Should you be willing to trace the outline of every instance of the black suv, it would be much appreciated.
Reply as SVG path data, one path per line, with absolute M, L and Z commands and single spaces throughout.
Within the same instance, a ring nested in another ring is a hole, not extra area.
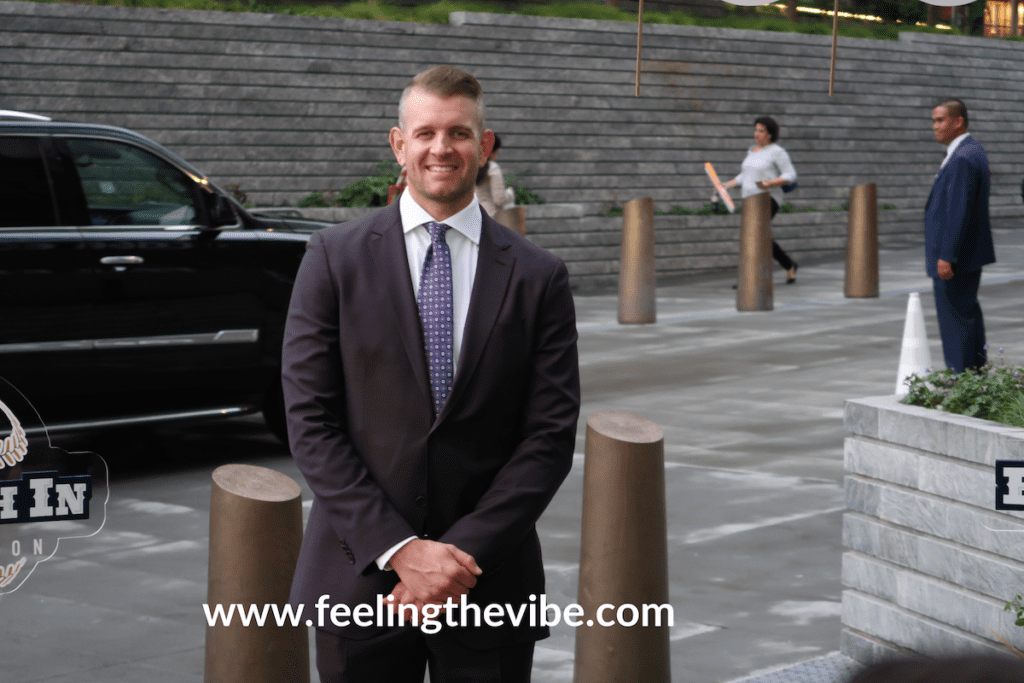
M 0 375 L 28 397 L 50 432 L 179 419 L 195 419 L 263 410 L 268 424 L 278 437 L 284 434 L 279 372 L 283 327 L 293 281 L 310 232 L 327 224 L 252 215 L 185 161 L 147 138 L 127 130 L 102 125 L 58 123 L 32 115 L 0 111 Z

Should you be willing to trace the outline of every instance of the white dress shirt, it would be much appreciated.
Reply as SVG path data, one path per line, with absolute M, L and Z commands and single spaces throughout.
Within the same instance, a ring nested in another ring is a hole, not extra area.
M 477 266 L 482 220 L 479 204 L 475 196 L 467 207 L 443 221 L 438 221 L 434 218 L 414 200 L 409 192 L 403 192 L 399 200 L 406 247 L 414 293 L 418 296 L 421 275 L 427 251 L 430 245 L 430 236 L 424 224 L 430 222 L 443 223 L 451 227 L 444 235 L 451 253 L 454 322 L 453 331 L 453 367 L 457 373 L 465 325 Z
M 467 207 L 443 221 L 438 221 L 433 217 L 414 200 L 409 192 L 403 192 L 398 200 L 414 294 L 418 296 L 421 275 L 428 248 L 431 242 L 430 236 L 424 224 L 430 222 L 444 223 L 451 228 L 444 234 L 451 254 L 454 322 L 453 329 L 453 367 L 457 374 L 461 348 L 478 259 L 482 222 L 480 206 L 475 196 Z M 389 560 L 398 550 L 417 536 L 411 536 L 395 545 L 377 558 L 376 563 L 381 570 L 390 570 Z
M 741 185 L 741 197 L 746 198 L 766 191 L 781 206 L 783 202 L 783 192 L 780 186 L 775 186 L 765 190 L 757 186 L 757 182 L 771 180 L 781 177 L 789 184 L 797 180 L 797 174 L 787 152 L 776 143 L 771 143 L 758 150 L 752 146 L 741 165 L 741 172 L 733 179 Z
M 953 140 L 947 147 L 947 153 L 940 167 L 940 171 L 945 166 L 955 151 L 964 140 L 965 138 L 969 136 L 969 132 L 965 132 Z

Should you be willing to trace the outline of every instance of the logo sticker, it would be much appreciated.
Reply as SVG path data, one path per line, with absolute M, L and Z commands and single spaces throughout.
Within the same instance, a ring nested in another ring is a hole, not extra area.
M 0 595 L 12 592 L 21 586 L 39 564 L 53 557 L 57 553 L 60 540 L 93 536 L 102 529 L 109 495 L 107 463 L 99 456 L 88 452 L 69 452 L 51 445 L 43 422 L 28 400 L 12 385 L 0 378 Z
M 1024 461 L 1014 460 L 997 460 L 995 472 L 996 480 L 996 489 L 995 510 L 1024 510 Z

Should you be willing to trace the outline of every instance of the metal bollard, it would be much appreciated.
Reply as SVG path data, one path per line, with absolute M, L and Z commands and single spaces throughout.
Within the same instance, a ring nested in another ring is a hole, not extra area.
M 499 209 L 495 214 L 494 219 L 498 222 L 510 228 L 519 234 L 525 236 L 526 211 L 524 206 L 518 205 L 511 208 L 505 209 Z
M 653 198 L 641 198 L 627 202 L 624 207 L 620 266 L 619 305 L 618 321 L 622 324 L 654 323 L 656 319 L 655 251 L 654 247 Z
M 584 608 L 584 625 L 576 630 L 574 683 L 616 683 L 623 681 L 650 683 L 671 683 L 668 615 L 661 613 L 661 625 L 656 627 L 655 612 L 644 605 L 668 605 L 668 580 L 663 431 L 649 420 L 624 412 L 600 411 L 588 415 L 586 433 L 582 533 L 578 604 Z M 595 621 L 599 618 L 616 621 L 616 625 L 606 627 Z M 601 605 L 613 606 L 599 615 Z M 632 626 L 623 625 L 636 618 Z
M 851 189 L 850 193 L 844 293 L 847 298 L 862 297 L 879 297 L 879 254 L 878 231 L 877 186 L 874 182 L 857 186 Z
M 772 259 L 770 224 L 771 216 L 770 197 L 768 193 L 761 193 L 743 199 L 742 210 L 737 295 L 737 311 L 760 311 L 773 310 Z
M 208 603 L 211 612 L 218 605 L 249 605 L 286 604 L 302 540 L 301 490 L 297 483 L 285 475 L 265 468 L 240 464 L 220 466 L 214 471 L 211 498 Z M 276 626 L 271 609 L 266 626 L 243 626 L 236 615 L 228 627 L 221 624 L 207 628 L 204 680 L 208 683 L 310 683 L 308 630 L 305 625 L 296 628 Z

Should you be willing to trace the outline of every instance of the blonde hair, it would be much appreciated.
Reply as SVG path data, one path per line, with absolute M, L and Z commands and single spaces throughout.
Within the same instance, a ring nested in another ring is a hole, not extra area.
M 442 98 L 448 98 L 456 96 L 466 97 L 476 103 L 478 112 L 479 132 L 483 131 L 485 121 L 483 95 L 481 86 L 475 77 L 467 72 L 449 65 L 439 65 L 416 74 L 403 91 L 399 103 L 398 112 L 399 128 L 404 129 L 404 108 L 409 95 L 413 89 L 418 88 Z

